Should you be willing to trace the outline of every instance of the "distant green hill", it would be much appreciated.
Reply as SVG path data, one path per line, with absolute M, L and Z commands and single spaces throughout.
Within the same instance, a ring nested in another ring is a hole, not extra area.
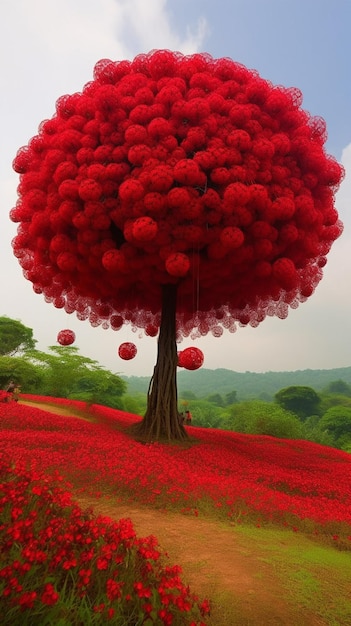
M 237 372 L 226 369 L 217 369 L 213 370 L 201 368 L 195 371 L 189 371 L 185 370 L 179 371 L 177 376 L 179 397 L 185 391 L 191 391 L 199 398 L 215 393 L 223 395 L 232 391 L 237 391 L 238 401 L 253 398 L 272 398 L 276 392 L 285 387 L 296 385 L 310 386 L 317 391 L 321 390 L 331 382 L 341 380 L 351 385 L 351 367 L 326 370 L 300 370 L 288 372 L 267 372 L 263 373 L 245 372 Z M 147 393 L 150 377 L 123 377 L 128 385 L 128 393 Z

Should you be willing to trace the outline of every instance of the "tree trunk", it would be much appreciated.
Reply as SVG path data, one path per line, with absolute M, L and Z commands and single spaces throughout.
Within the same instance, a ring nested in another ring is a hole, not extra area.
M 162 440 L 187 440 L 188 436 L 181 422 L 178 410 L 177 385 L 176 377 L 178 357 L 176 339 L 176 311 L 177 285 L 167 284 L 162 287 L 162 304 L 160 330 L 159 332 L 157 360 L 150 383 L 148 392 L 147 409 L 143 421 L 135 427 L 134 432 L 149 441 Z

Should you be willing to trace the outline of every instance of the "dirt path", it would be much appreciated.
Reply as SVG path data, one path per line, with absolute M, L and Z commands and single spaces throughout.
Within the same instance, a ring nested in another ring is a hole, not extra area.
M 183 572 L 182 579 L 190 585 L 191 590 L 201 597 L 216 598 L 209 625 L 216 626 L 328 626 L 311 614 L 303 614 L 289 602 L 288 595 L 272 566 L 265 561 L 265 553 L 258 551 L 257 544 L 249 546 L 244 536 L 235 531 L 235 527 L 218 522 L 178 514 L 118 503 L 105 499 L 98 500 L 79 496 L 78 501 L 83 508 L 92 507 L 95 512 L 116 519 L 131 518 L 138 536 L 156 535 L 161 549 L 169 555 L 170 562 L 181 565 Z
M 162 551 L 167 553 L 171 563 L 180 565 L 183 571 L 182 580 L 190 585 L 191 590 L 202 598 L 206 597 L 215 600 L 208 626 L 329 626 L 312 614 L 301 611 L 292 601 L 286 589 L 266 557 L 266 552 L 255 543 L 249 544 L 247 539 L 232 525 L 171 512 L 159 511 L 140 506 L 120 503 L 106 498 L 95 499 L 79 495 L 75 498 L 83 508 L 92 507 L 96 513 L 108 516 L 113 519 L 130 518 L 138 536 L 156 535 Z M 75 417 L 81 417 L 68 409 L 40 403 L 23 402 L 50 412 Z M 284 549 L 282 545 L 282 559 L 284 559 Z
M 27 400 L 20 399 L 18 404 L 22 404 L 28 406 L 34 407 L 54 414 L 68 417 L 72 417 L 82 419 L 86 421 L 92 421 L 83 415 L 77 411 L 72 410 L 69 406 L 65 407 L 66 406 L 56 406 L 42 402 L 34 402 Z

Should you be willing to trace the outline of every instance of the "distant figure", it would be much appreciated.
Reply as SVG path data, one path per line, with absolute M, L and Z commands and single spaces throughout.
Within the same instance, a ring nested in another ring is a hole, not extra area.
M 17 383 L 14 388 L 12 397 L 15 402 L 18 402 L 20 391 L 21 393 L 21 388 Z
M 19 397 L 19 394 L 21 390 L 20 386 L 15 381 L 11 380 L 7 386 L 5 390 L 9 395 L 7 397 L 7 402 L 11 402 L 13 400 L 17 402 Z
M 184 424 L 185 420 L 185 416 L 184 412 L 180 412 L 182 413 L 179 413 L 179 422 L 182 426 Z
M 14 391 L 16 387 L 15 383 L 12 379 L 7 386 L 6 388 L 6 392 L 9 394 L 7 398 L 8 403 L 9 402 L 13 400 L 14 392 Z
M 185 414 L 185 422 L 187 425 L 191 425 L 192 421 L 192 415 L 190 411 L 188 409 Z

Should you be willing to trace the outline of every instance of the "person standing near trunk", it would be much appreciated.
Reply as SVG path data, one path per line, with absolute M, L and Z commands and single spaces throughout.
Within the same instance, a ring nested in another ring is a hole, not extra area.
M 185 422 L 187 425 L 191 425 L 192 421 L 192 415 L 190 411 L 188 409 L 185 414 Z
M 8 402 L 9 402 L 14 399 L 14 392 L 16 388 L 16 385 L 14 381 L 12 379 L 7 386 L 6 388 L 6 392 L 11 395 L 8 396 Z
M 15 388 L 14 388 L 12 397 L 15 402 L 18 402 L 20 391 L 21 393 L 21 387 L 17 384 L 15 384 Z

